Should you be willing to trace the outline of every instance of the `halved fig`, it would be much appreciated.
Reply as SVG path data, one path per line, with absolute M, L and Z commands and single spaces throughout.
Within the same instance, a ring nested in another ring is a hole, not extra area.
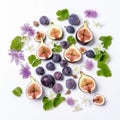
M 51 25 L 48 31 L 48 37 L 53 40 L 59 40 L 63 35 L 63 31 L 61 27 L 57 25 L 56 25 L 53 23 L 51 23 Z
M 89 29 L 87 25 L 87 21 L 84 21 L 84 23 L 82 27 L 80 27 L 76 33 L 76 38 L 79 43 L 83 45 L 85 45 L 92 41 L 93 39 L 93 34 L 90 29 Z
M 98 94 L 96 95 L 95 95 L 93 99 L 93 103 L 97 105 L 103 105 L 105 103 L 105 99 L 103 95 Z
M 37 31 L 34 36 L 35 41 L 42 42 L 40 41 L 45 39 L 45 37 L 46 37 L 44 32 L 42 31 Z
M 31 75 L 30 77 L 31 81 L 27 87 L 26 90 L 26 96 L 31 99 L 36 99 L 40 98 L 43 92 L 43 90 L 40 84 L 36 81 L 34 79 Z
M 91 93 L 94 89 L 95 91 L 96 85 L 96 83 L 93 77 L 90 76 L 85 74 L 81 71 L 81 73 L 80 71 L 81 76 L 79 80 L 78 85 L 81 91 L 88 93 Z
M 76 62 L 80 60 L 82 56 L 81 57 L 81 53 L 77 47 L 73 44 L 74 45 L 72 45 L 64 51 L 64 57 L 67 61 L 72 63 Z
M 41 41 L 40 45 L 37 50 L 37 57 L 40 59 L 48 59 L 52 56 L 52 52 L 51 48 L 50 48 L 45 44 L 43 43 L 43 39 L 41 39 Z

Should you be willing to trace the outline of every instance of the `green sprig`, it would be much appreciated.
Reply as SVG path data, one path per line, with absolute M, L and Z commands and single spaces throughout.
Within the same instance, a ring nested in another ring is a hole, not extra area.
M 51 50 L 54 52 L 61 52 L 62 51 L 62 47 L 60 45 L 54 44 L 54 48 Z
M 21 87 L 17 87 L 13 90 L 12 91 L 12 92 L 15 96 L 20 97 L 21 96 L 23 92 Z

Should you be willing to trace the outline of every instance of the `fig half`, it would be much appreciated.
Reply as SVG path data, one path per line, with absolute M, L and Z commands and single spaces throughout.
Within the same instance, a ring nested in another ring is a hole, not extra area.
M 82 27 L 80 27 L 76 33 L 76 38 L 79 43 L 83 45 L 85 45 L 89 43 L 93 40 L 93 34 L 90 29 L 89 29 L 87 25 L 87 21 L 84 21 L 84 23 Z
M 45 37 L 46 37 L 44 32 L 42 31 L 37 31 L 34 36 L 35 41 L 40 42 L 41 42 L 42 38 L 44 41 Z
M 81 76 L 79 80 L 78 85 L 81 91 L 88 93 L 91 93 L 94 89 L 95 91 L 96 85 L 96 83 L 93 77 L 90 76 L 85 74 L 81 71 L 81 73 L 80 71 Z
M 73 63 L 79 61 L 81 58 L 81 53 L 77 47 L 73 44 L 71 46 L 64 51 L 64 58 L 69 62 Z
M 56 25 L 53 23 L 51 23 L 51 25 L 49 29 L 48 30 L 48 37 L 53 40 L 59 40 L 63 35 L 63 31 L 61 27 L 57 25 Z
M 37 50 L 37 57 L 40 59 L 48 59 L 52 56 L 52 52 L 51 48 L 50 48 L 45 44 L 43 43 L 43 39 L 41 39 L 41 42 Z
M 105 99 L 103 95 L 98 94 L 96 95 L 95 95 L 93 99 L 93 103 L 96 105 L 103 105 L 105 103 Z
M 27 87 L 26 90 L 26 96 L 31 99 L 36 99 L 40 98 L 43 92 L 43 90 L 40 84 L 36 81 L 34 79 L 31 75 L 30 77 L 31 81 Z

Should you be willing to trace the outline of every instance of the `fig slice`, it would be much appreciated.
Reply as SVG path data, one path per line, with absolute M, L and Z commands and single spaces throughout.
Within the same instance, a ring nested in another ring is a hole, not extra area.
M 105 97 L 102 95 L 98 94 L 94 96 L 93 99 L 93 103 L 96 105 L 103 105 L 105 102 Z
M 41 97 L 43 92 L 43 90 L 40 84 L 39 82 L 38 84 L 37 80 L 36 82 L 32 76 L 30 76 L 31 81 L 27 87 L 26 90 L 26 96 L 31 99 L 37 99 Z
M 58 39 L 62 38 L 63 34 L 63 31 L 61 27 L 57 25 L 55 25 L 52 21 L 50 28 L 48 30 L 48 37 L 53 40 L 60 40 Z
M 43 43 L 43 39 L 41 39 L 41 42 L 37 50 L 37 57 L 40 59 L 48 59 L 52 56 L 52 52 L 51 48 L 50 48 L 45 44 Z
M 79 43 L 83 45 L 85 45 L 92 41 L 93 39 L 93 35 L 92 31 L 88 28 L 87 23 L 87 21 L 84 21 L 84 23 L 82 27 L 80 27 L 76 33 L 76 38 L 78 42 Z
M 77 47 L 73 44 L 71 46 L 64 51 L 64 57 L 67 61 L 72 63 L 76 62 L 80 60 L 82 56 L 81 57 L 81 53 Z
M 35 41 L 40 42 L 41 42 L 42 38 L 44 41 L 45 37 L 46 37 L 44 32 L 42 31 L 37 31 L 34 36 Z
M 95 91 L 96 86 L 96 82 L 95 82 L 94 78 L 88 75 L 87 75 L 81 71 L 81 73 L 80 71 L 81 76 L 79 80 L 78 85 L 81 91 L 88 93 L 91 93 L 94 89 Z

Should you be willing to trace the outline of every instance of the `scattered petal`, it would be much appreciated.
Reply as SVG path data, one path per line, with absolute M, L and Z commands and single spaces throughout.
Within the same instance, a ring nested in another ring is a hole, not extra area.
M 34 49 L 34 45 L 28 45 L 26 49 L 27 50 L 31 53 L 34 52 L 35 48 Z
M 27 24 L 24 24 L 21 28 L 23 37 L 26 33 L 29 37 L 34 36 L 35 31 L 32 29 L 32 27 Z
M 101 23 L 93 21 L 93 25 L 97 28 L 100 28 L 104 26 L 101 24 Z
M 11 57 L 11 62 L 15 61 L 16 65 L 17 65 L 22 61 L 20 60 L 24 61 L 25 59 L 24 58 L 23 51 L 9 50 L 9 53 L 8 53 Z
M 84 14 L 85 14 L 86 17 L 92 18 L 96 18 L 98 15 L 98 13 L 94 10 L 85 10 Z
M 105 49 L 102 44 L 99 44 L 95 47 L 97 48 L 101 51 L 105 51 Z
M 23 79 L 27 78 L 31 75 L 30 68 L 28 65 L 24 66 L 25 65 L 22 65 L 22 69 L 20 71 L 21 76 L 22 74 Z
M 54 99 L 56 96 L 56 94 L 50 91 L 50 93 L 48 97 L 50 99 Z
M 78 103 L 74 108 L 73 112 L 77 112 L 83 109 Z
M 82 102 L 81 100 L 81 104 L 85 106 L 86 107 L 89 105 L 91 105 L 91 102 L 89 98 L 86 98 L 85 95 L 82 99 L 81 97 Z
M 71 106 L 73 106 L 75 102 L 73 98 L 71 97 L 70 97 L 66 99 L 67 104 Z
M 90 60 L 86 60 L 85 64 L 85 68 L 88 70 L 89 70 L 93 69 L 94 65 L 92 61 Z

